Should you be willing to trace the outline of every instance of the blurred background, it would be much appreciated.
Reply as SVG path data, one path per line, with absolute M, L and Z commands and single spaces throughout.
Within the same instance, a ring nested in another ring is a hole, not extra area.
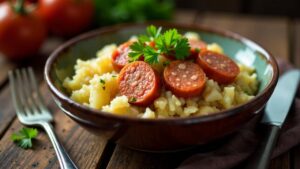
M 247 14 L 275 16 L 286 16 L 291 18 L 300 17 L 300 0 L 284 0 L 286 1 L 278 0 L 228 0 L 224 1 L 216 0 L 176 0 L 176 7 L 179 8 L 190 9 L 194 9 L 200 12 L 209 12 L 207 11 L 232 13 L 243 14 Z
M 150 20 L 173 20 L 178 12 L 183 11 L 186 13 L 195 13 L 199 15 L 207 13 L 217 13 L 244 16 L 252 15 L 259 16 L 257 15 L 284 17 L 292 20 L 300 17 L 300 12 L 299 8 L 300 4 L 300 0 L 228 0 L 224 1 L 216 0 L 0 0 L 0 59 L 4 59 L 12 61 L 20 61 L 40 54 L 43 46 L 48 49 L 42 54 L 47 55 L 55 48 L 50 45 L 43 45 L 50 39 L 54 37 L 59 39 L 59 44 L 66 40 L 86 31 L 105 26 L 122 23 L 142 22 Z M 176 18 L 177 21 L 181 19 Z

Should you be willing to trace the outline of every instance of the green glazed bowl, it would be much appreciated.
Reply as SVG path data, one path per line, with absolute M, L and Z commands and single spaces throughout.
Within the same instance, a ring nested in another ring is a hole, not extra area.
M 106 139 L 131 148 L 144 151 L 160 152 L 165 151 L 173 151 L 188 148 L 194 146 L 208 143 L 221 138 L 235 131 L 248 121 L 261 112 L 273 91 L 278 79 L 278 66 L 273 56 L 263 48 L 252 41 L 237 34 L 227 31 L 215 29 L 198 25 L 185 25 L 161 22 L 156 23 L 119 25 L 111 27 L 102 28 L 98 30 L 86 33 L 71 40 L 62 45 L 53 52 L 46 63 L 45 72 L 45 78 L 56 102 L 63 111 L 66 114 L 83 127 L 95 134 Z M 127 40 L 133 35 L 144 33 L 145 29 L 149 24 L 160 26 L 166 29 L 171 28 L 175 28 L 182 33 L 189 31 L 198 32 L 202 39 L 209 43 L 215 42 L 221 45 L 225 53 L 237 62 L 254 67 L 256 70 L 259 82 L 259 91 L 255 98 L 246 103 L 224 111 L 219 113 L 206 116 L 170 119 L 143 119 L 128 117 L 114 115 L 87 107 L 71 100 L 62 86 L 64 78 L 74 75 L 74 66 L 78 58 L 85 60 L 96 57 L 96 52 L 107 44 L 115 43 L 119 44 Z

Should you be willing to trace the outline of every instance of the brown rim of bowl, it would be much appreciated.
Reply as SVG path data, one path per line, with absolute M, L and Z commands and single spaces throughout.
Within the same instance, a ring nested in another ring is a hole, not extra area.
M 77 107 L 81 110 L 88 110 L 92 116 L 96 116 L 107 119 L 112 119 L 120 121 L 125 121 L 137 123 L 147 123 L 151 124 L 160 123 L 188 123 L 192 123 L 205 122 L 217 120 L 226 117 L 232 116 L 240 112 L 236 110 L 242 110 L 252 103 L 262 98 L 269 90 L 274 89 L 278 79 L 279 72 L 277 63 L 274 57 L 265 49 L 256 43 L 236 33 L 231 32 L 226 30 L 222 30 L 196 24 L 184 24 L 168 22 L 160 21 L 154 22 L 138 23 L 136 24 L 128 23 L 105 27 L 85 33 L 73 38 L 61 45 L 55 50 L 51 54 L 48 59 L 46 63 L 44 72 L 46 81 L 52 93 L 61 99 L 69 104 Z M 115 32 L 120 30 L 124 28 L 137 27 L 144 27 L 151 24 L 158 25 L 164 27 L 175 27 L 183 29 L 203 31 L 210 33 L 217 34 L 221 35 L 228 38 L 236 40 L 252 48 L 261 52 L 267 57 L 267 61 L 272 65 L 273 71 L 272 79 L 267 85 L 265 89 L 251 100 L 246 103 L 218 112 L 219 113 L 203 116 L 199 116 L 176 118 L 152 119 L 146 119 L 134 117 L 117 115 L 94 109 L 76 102 L 72 100 L 67 96 L 61 92 L 53 85 L 53 81 L 50 77 L 50 71 L 53 66 L 53 64 L 56 60 L 59 53 L 67 48 L 72 45 L 82 40 L 94 37 L 96 35 Z M 68 113 L 70 115 L 78 120 L 86 122 L 87 121 Z

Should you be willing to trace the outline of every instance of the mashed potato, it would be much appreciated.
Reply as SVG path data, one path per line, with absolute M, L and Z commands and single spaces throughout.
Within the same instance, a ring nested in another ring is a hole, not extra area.
M 175 96 L 175 95 L 163 88 L 162 89 L 160 97 L 154 100 L 153 104 L 146 108 L 133 106 L 128 102 L 128 98 L 125 96 L 120 96 L 118 92 L 118 85 L 117 81 L 118 73 L 114 71 L 112 64 L 111 57 L 112 52 L 118 47 L 114 45 L 108 45 L 98 52 L 96 58 L 84 61 L 78 59 L 74 68 L 75 70 L 75 75 L 71 78 L 65 78 L 63 85 L 70 93 L 71 98 L 75 101 L 93 108 L 114 114 L 132 116 L 143 118 L 162 118 L 179 117 L 200 116 L 212 114 L 238 105 L 247 102 L 254 97 L 258 89 L 258 85 L 257 76 L 254 69 L 241 64 L 238 64 L 240 71 L 234 82 L 228 85 L 221 85 L 211 79 L 207 79 L 204 91 L 201 96 L 190 98 L 183 98 Z M 223 53 L 222 47 L 215 43 L 207 44 L 207 49 L 219 53 Z M 163 64 L 167 59 L 161 56 L 159 57 L 160 62 L 152 67 L 159 72 L 163 72 Z M 191 39 L 199 39 L 200 37 L 195 33 L 187 33 L 185 36 Z

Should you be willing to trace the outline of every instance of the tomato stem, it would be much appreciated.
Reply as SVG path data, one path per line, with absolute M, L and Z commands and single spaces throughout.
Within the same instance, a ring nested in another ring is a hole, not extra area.
M 26 13 L 24 5 L 24 0 L 17 0 L 15 7 L 15 11 L 19 14 L 24 15 L 22 14 L 26 14 Z

